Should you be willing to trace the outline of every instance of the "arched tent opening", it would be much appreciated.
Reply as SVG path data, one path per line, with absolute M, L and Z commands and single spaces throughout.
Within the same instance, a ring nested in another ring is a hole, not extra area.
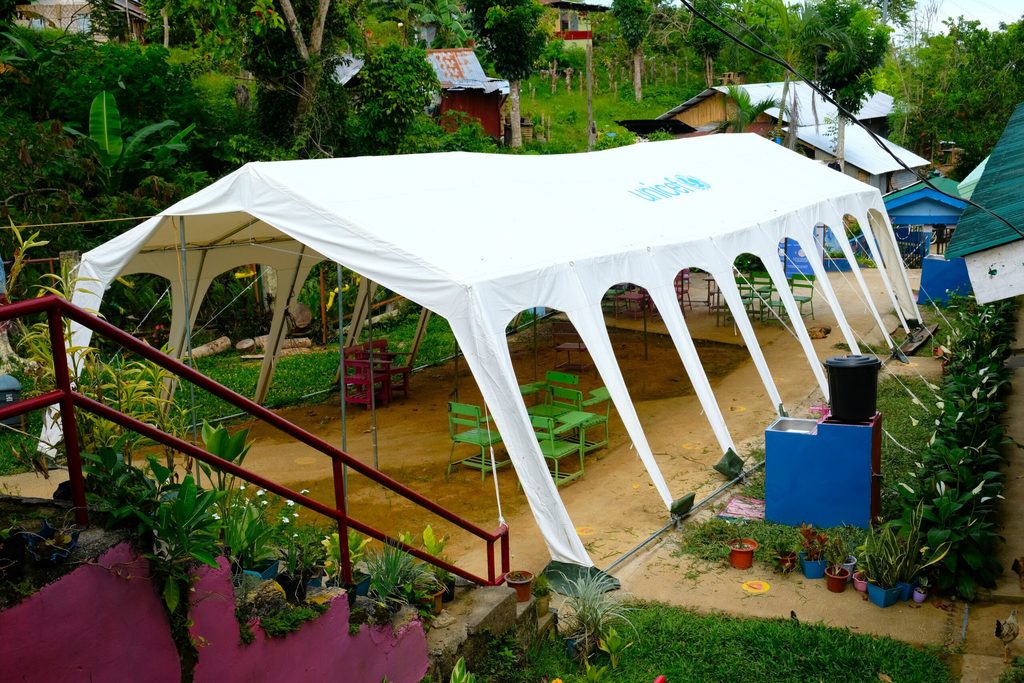
M 168 343 L 170 334 L 168 323 L 171 313 L 170 282 L 165 277 L 146 273 L 138 273 L 118 278 L 111 284 L 98 312 L 105 319 L 120 328 L 143 339 L 153 347 L 162 348 Z
M 175 312 L 172 330 L 186 331 L 185 303 L 209 274 L 248 263 L 267 263 L 278 273 L 279 288 L 270 335 L 274 349 L 283 334 L 284 308 L 314 263 L 324 259 L 339 262 L 447 319 L 505 443 L 552 559 L 592 565 L 543 463 L 518 387 L 504 334 L 509 320 L 524 308 L 542 305 L 564 311 L 582 339 L 638 453 L 653 478 L 657 470 L 609 342 L 600 298 L 616 282 L 633 282 L 647 290 L 660 311 L 677 305 L 673 281 L 682 264 L 693 264 L 715 276 L 734 315 L 744 310 L 731 268 L 736 255 L 749 251 L 764 261 L 777 257 L 777 243 L 786 236 L 811 245 L 813 226 L 848 213 L 859 216 L 883 206 L 878 192 L 753 135 L 733 135 L 637 145 L 590 154 L 535 157 L 457 153 L 249 164 L 84 256 L 80 271 L 105 286 L 127 269 L 143 267 L 171 278 Z M 494 212 L 493 196 L 507 194 L 511 186 L 528 193 L 535 208 L 529 221 L 514 212 Z M 586 187 L 590 201 L 567 206 L 562 195 L 567 176 Z M 818 257 L 810 263 L 832 308 L 844 323 Z M 422 210 L 427 197 L 432 205 L 458 206 L 461 218 L 454 221 L 450 213 Z M 676 494 L 662 480 L 653 482 L 667 510 Z M 74 300 L 94 309 L 100 293 L 79 292 Z M 264 391 L 276 354 L 267 353 L 260 381 Z M 478 223 L 486 215 L 488 226 L 466 239 L 466 225 Z M 721 161 L 732 157 L 749 160 L 741 168 Z M 475 179 L 472 193 L 465 190 L 466 175 Z M 86 335 L 76 329 L 76 343 Z

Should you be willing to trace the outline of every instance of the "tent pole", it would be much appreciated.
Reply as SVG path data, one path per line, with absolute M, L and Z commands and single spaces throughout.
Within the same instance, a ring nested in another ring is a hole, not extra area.
M 648 337 L 647 312 L 650 299 L 648 296 L 648 300 L 641 302 L 643 321 L 643 331 L 644 353 L 644 359 L 645 361 L 649 360 L 648 349 Z
M 188 278 L 187 260 L 185 242 L 185 225 L 184 216 L 179 216 L 179 233 L 181 264 L 181 273 L 185 311 L 184 315 L 185 331 L 185 348 L 189 366 L 195 369 L 192 348 L 192 328 Z M 190 419 L 194 441 L 198 441 L 195 406 L 195 387 L 193 383 L 189 383 L 190 397 Z M 198 462 L 194 461 L 195 475 L 197 482 L 199 471 Z
M 538 381 L 539 370 L 538 353 L 538 317 L 537 308 L 533 308 L 532 328 L 533 336 L 533 355 L 534 367 L 533 380 Z
M 369 386 L 371 417 L 371 433 L 374 468 L 379 470 L 377 433 L 375 380 L 374 373 L 373 332 L 373 325 L 372 318 L 373 314 L 372 295 L 376 288 L 370 287 L 370 296 L 367 302 L 367 322 L 368 338 L 369 360 Z
M 347 427 L 346 404 L 346 388 L 344 384 L 344 357 L 343 314 L 342 287 L 343 286 L 342 267 L 340 263 L 336 263 L 337 285 L 338 329 L 339 359 L 339 389 L 341 420 L 341 450 L 347 453 Z M 342 491 L 347 499 L 347 466 L 342 464 Z

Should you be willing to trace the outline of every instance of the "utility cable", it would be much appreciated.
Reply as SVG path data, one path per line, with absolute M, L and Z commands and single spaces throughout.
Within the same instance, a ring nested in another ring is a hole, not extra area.
M 809 79 L 781 57 L 767 53 L 745 42 L 737 36 L 694 7 L 691 0 L 680 0 L 681 4 L 707 24 L 727 37 L 732 41 L 751 52 L 780 66 L 794 75 L 804 82 L 823 98 L 826 102 L 835 106 L 840 116 L 840 125 L 843 125 L 842 118 L 848 119 L 863 129 L 875 143 L 894 159 L 899 166 L 914 176 L 930 188 L 943 195 L 966 203 L 988 214 L 1004 224 L 1024 239 L 1024 233 L 1001 215 L 970 199 L 953 195 L 936 186 L 930 179 L 911 168 L 883 142 L 881 138 L 842 106 L 821 87 Z M 719 12 L 742 27 L 756 37 L 737 20 L 720 9 Z M 774 53 L 775 51 L 758 37 L 757 39 Z

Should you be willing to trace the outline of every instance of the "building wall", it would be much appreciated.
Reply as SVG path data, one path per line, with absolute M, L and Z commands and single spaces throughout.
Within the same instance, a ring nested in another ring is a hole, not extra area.
M 108 551 L 93 563 L 85 564 L 0 615 L 0 680 L 12 683 L 85 683 L 91 681 L 146 681 L 152 683 L 180 681 L 180 666 L 164 610 L 149 577 L 149 564 L 123 543 Z M 327 612 L 284 638 L 270 638 L 255 624 L 253 643 L 241 644 L 230 573 L 223 557 L 217 570 L 203 567 L 191 598 L 192 638 L 200 644 L 195 683 L 227 683 L 257 681 L 383 681 L 417 683 L 428 670 L 426 640 L 421 623 L 415 620 L 399 628 L 362 626 L 355 635 L 349 634 L 348 605 L 344 595 L 332 602 Z
M 486 94 L 478 91 L 447 91 L 442 94 L 441 105 L 441 115 L 449 111 L 461 111 L 479 120 L 485 131 L 489 135 L 496 138 L 501 136 L 501 110 L 502 98 L 499 93 Z
M 727 98 L 724 94 L 715 92 L 716 94 L 677 114 L 673 118 L 696 128 L 712 123 L 720 122 L 726 119 L 726 111 L 725 106 Z
M 1020 240 L 966 256 L 967 270 L 977 301 L 981 303 L 988 303 L 1024 294 L 1024 240 Z

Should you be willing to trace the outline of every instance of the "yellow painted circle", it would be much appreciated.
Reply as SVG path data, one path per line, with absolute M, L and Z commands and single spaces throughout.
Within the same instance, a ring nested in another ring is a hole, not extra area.
M 593 528 L 588 526 L 581 526 L 576 528 L 576 530 L 579 535 L 584 536 L 593 535 Z
M 732 406 L 732 411 L 737 412 L 744 412 L 746 411 L 746 407 L 742 406 L 734 406 L 733 408 Z
M 697 449 L 700 445 L 690 442 L 686 442 L 682 444 L 682 448 L 684 449 L 691 450 Z
M 742 583 L 741 587 L 744 591 L 753 594 L 760 594 L 768 592 L 770 589 L 770 584 L 764 581 L 756 580 L 753 580 Z

